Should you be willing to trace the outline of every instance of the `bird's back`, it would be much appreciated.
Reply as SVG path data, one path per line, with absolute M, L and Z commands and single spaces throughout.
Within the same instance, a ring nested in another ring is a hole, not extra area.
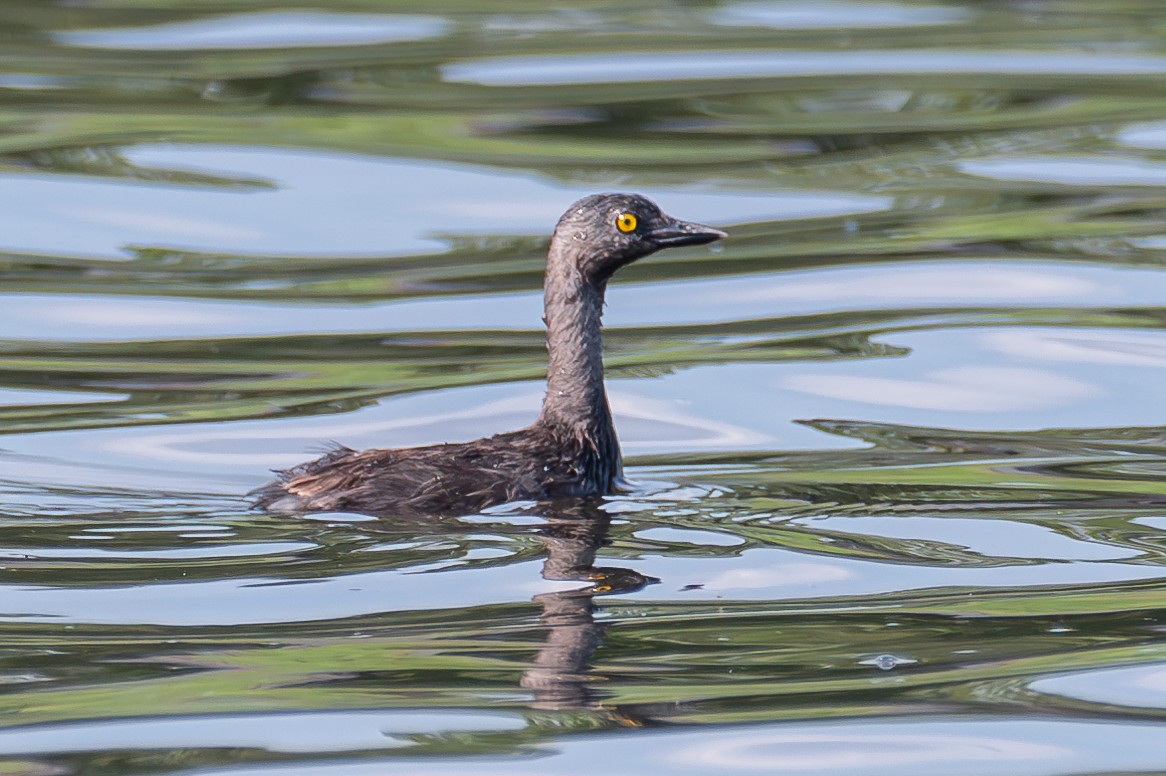
M 524 429 L 469 442 L 411 448 L 355 450 L 339 446 L 316 459 L 278 473 L 277 480 L 252 493 L 256 506 L 272 512 L 347 511 L 381 515 L 398 514 L 465 514 L 505 502 L 607 493 L 617 472 L 597 471 L 591 460 L 598 454 L 584 441 L 537 424 Z

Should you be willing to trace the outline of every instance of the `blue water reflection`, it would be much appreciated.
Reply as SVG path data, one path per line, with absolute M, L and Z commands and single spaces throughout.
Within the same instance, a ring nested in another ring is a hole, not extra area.
M 133 3 L 9 4 L 0 9 L 0 199 L 0 773 L 729 773 L 1058 774 L 1162 772 L 1166 463 L 1161 388 L 1166 359 L 1163 42 L 1155 4 L 786 1 L 552 6 L 491 3 L 301 8 L 137 0 Z M 620 272 L 607 294 L 605 367 L 629 485 L 604 500 L 506 504 L 474 515 L 271 515 L 251 509 L 245 493 L 334 440 L 356 447 L 433 444 L 488 435 L 530 423 L 544 398 L 541 273 L 548 234 L 570 201 L 597 190 L 642 190 L 673 214 L 723 227 L 731 236 L 718 245 L 661 252 Z

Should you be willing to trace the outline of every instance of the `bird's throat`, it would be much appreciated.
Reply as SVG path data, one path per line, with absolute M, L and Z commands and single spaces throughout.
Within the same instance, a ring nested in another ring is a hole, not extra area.
M 604 385 L 601 321 L 605 289 L 587 282 L 579 274 L 568 269 L 556 276 L 548 275 L 545 299 L 545 318 L 547 327 L 548 365 L 547 392 L 540 420 L 558 423 L 589 436 L 615 435 Z

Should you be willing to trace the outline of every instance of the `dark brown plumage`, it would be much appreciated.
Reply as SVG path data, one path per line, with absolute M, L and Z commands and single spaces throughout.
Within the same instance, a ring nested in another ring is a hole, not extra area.
M 547 393 L 539 419 L 527 428 L 470 442 L 401 449 L 353 450 L 340 446 L 319 458 L 278 473 L 277 480 L 252 493 L 258 507 L 277 512 L 348 511 L 379 515 L 468 513 L 510 501 L 607 494 L 612 491 L 622 474 L 621 456 L 603 383 L 601 316 L 607 282 L 619 268 L 665 247 L 703 244 L 725 237 L 725 232 L 668 217 L 650 200 L 634 194 L 599 194 L 578 201 L 560 218 L 550 244 L 544 290 L 549 360 Z

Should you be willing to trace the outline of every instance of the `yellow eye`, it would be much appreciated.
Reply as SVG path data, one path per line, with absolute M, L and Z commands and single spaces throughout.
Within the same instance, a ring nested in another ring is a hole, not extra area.
M 625 233 L 632 233 L 637 227 L 638 221 L 635 215 L 629 212 L 623 212 L 618 215 L 616 219 L 616 226 L 619 231 Z

